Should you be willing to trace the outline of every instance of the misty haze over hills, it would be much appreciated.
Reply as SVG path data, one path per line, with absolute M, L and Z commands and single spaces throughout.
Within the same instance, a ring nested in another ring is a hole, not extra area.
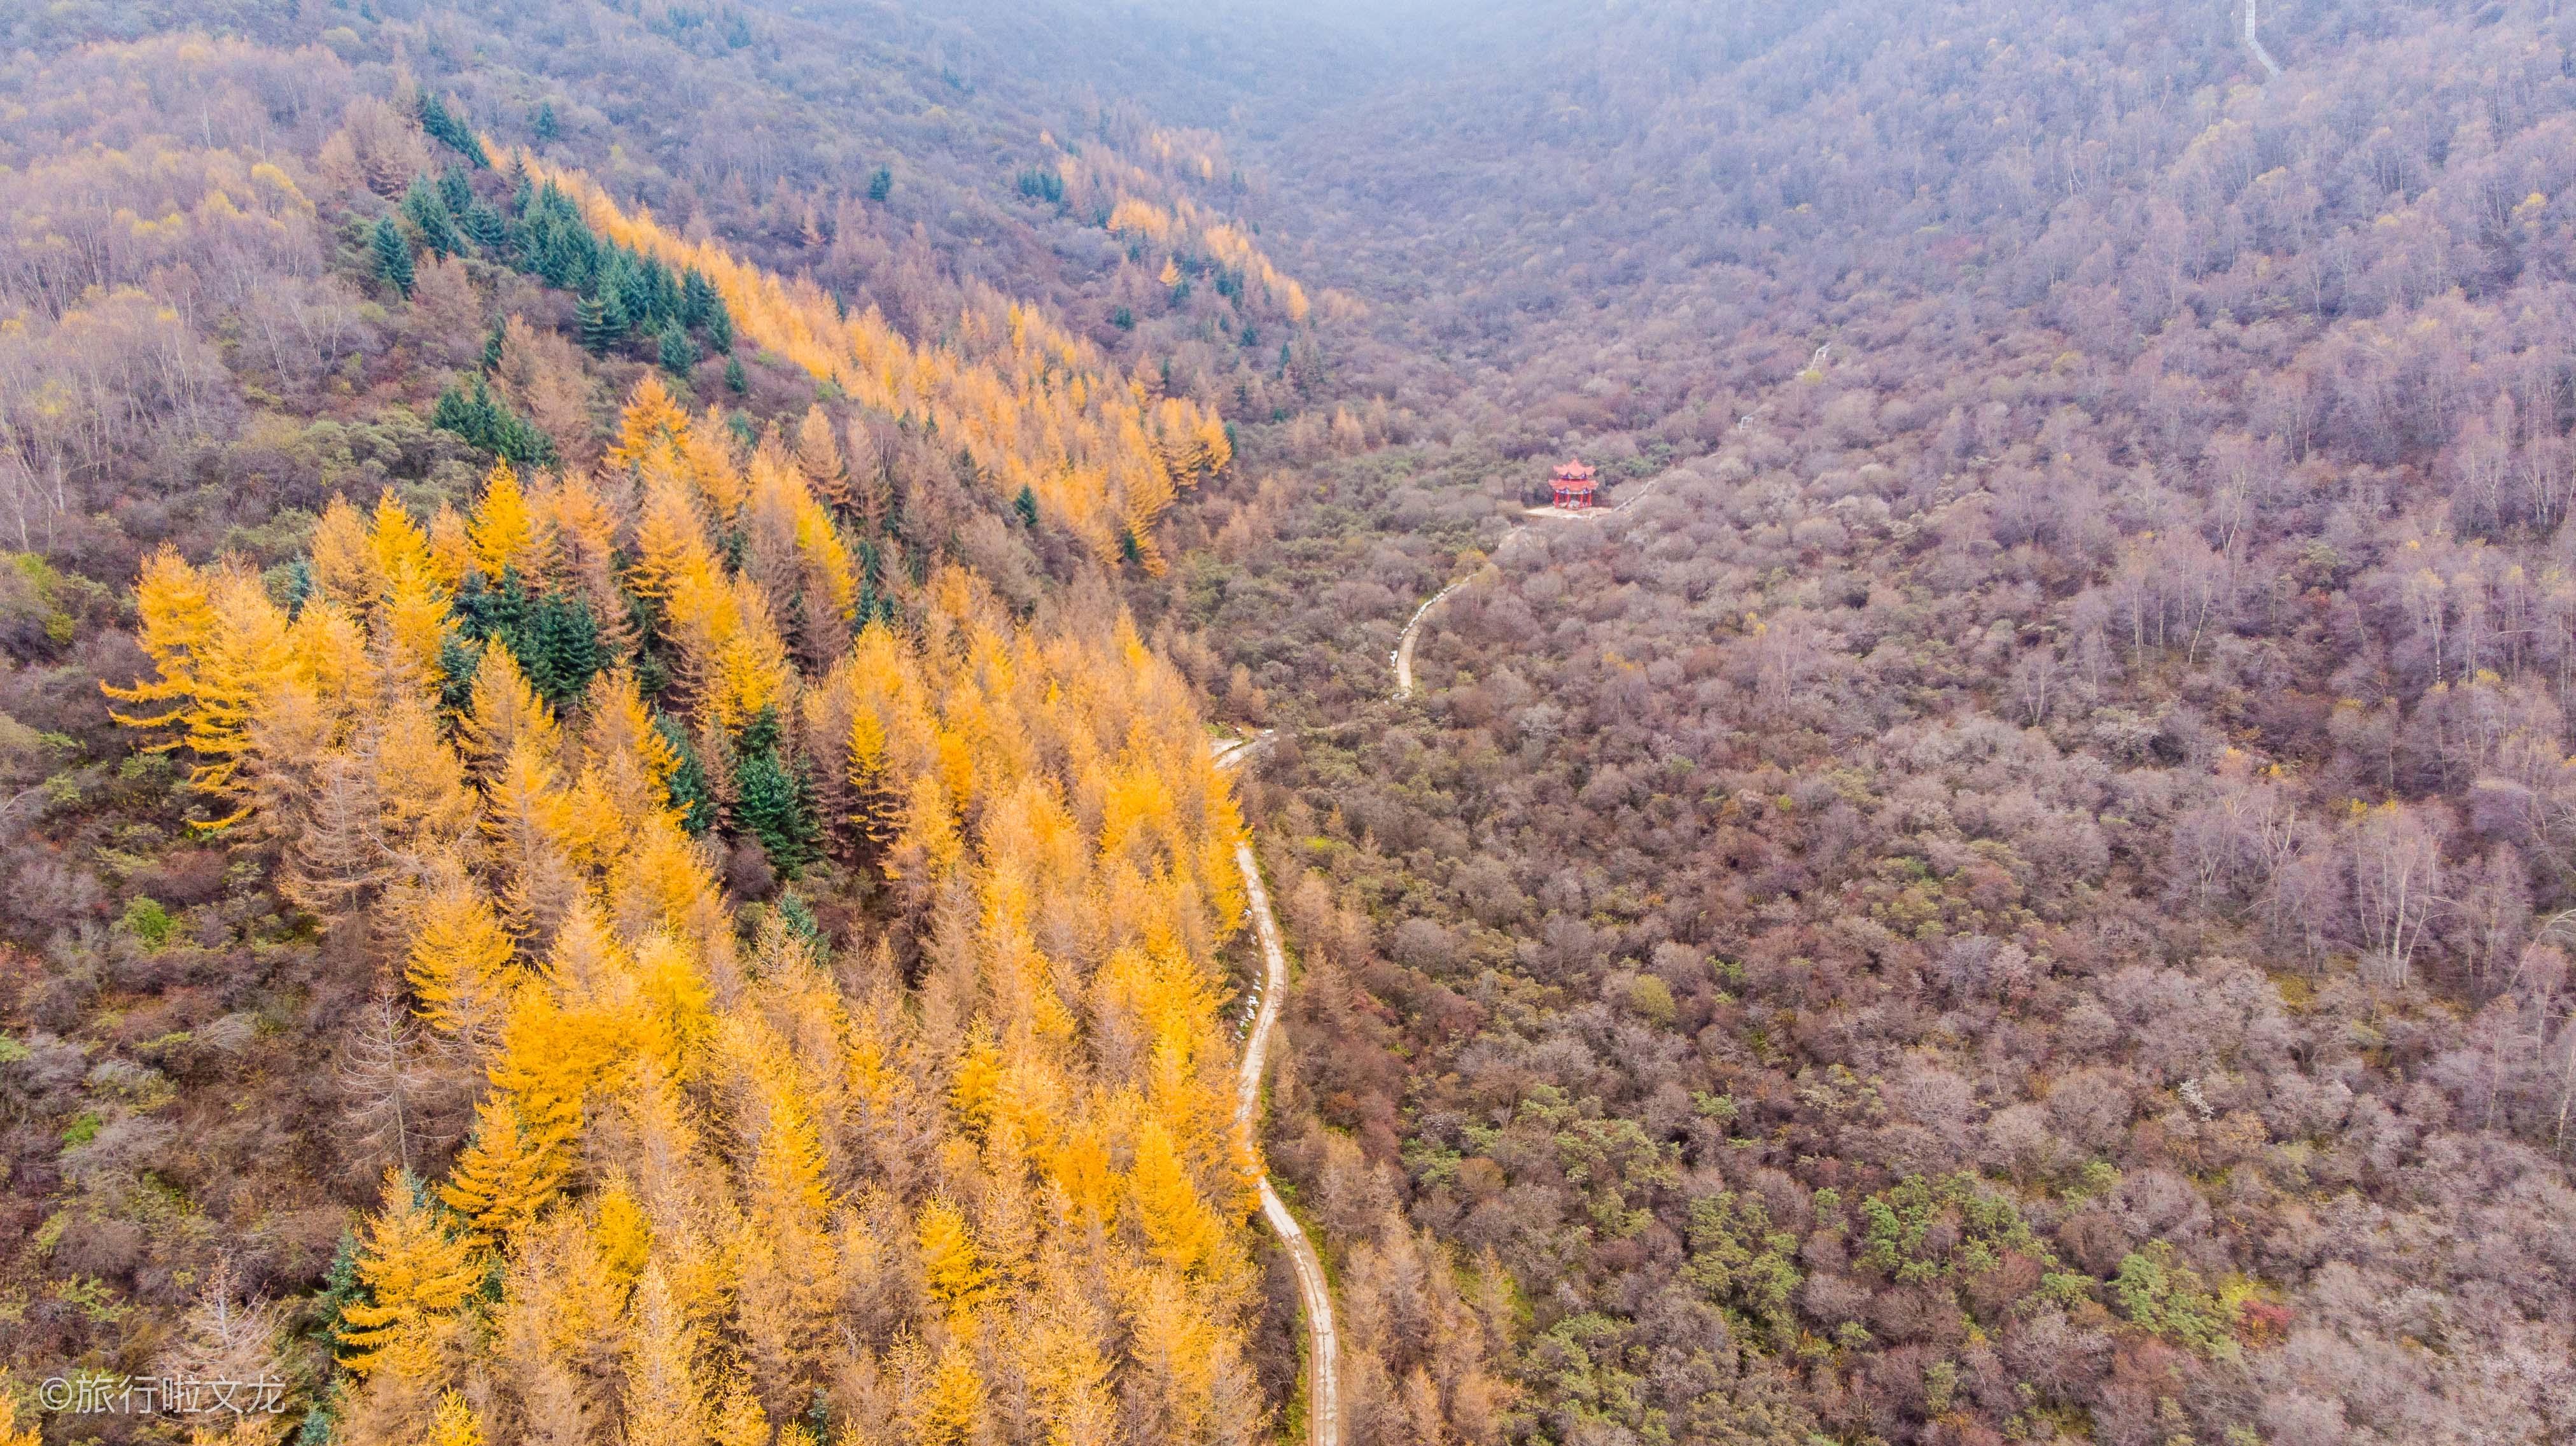
M 2222 3 L 1136 3 L 312 0 L 292 6 L 72 0 L 0 14 L 0 1445 L 229 1439 L 245 1446 L 900 1446 L 1292 1441 L 1318 1446 L 2546 1443 L 2576 1438 L 2576 739 L 2576 21 L 2549 1 L 2279 0 L 2257 18 Z M 213 1416 L 129 1385 L 252 1382 L 256 1409 Z

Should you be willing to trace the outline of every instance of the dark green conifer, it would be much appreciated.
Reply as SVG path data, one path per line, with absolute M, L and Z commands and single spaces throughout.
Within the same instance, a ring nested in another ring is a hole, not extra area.
M 695 268 L 688 268 L 684 274 L 681 287 L 680 318 L 683 324 L 692 327 L 705 326 L 711 309 L 721 306 L 721 302 L 711 282 Z
M 675 376 L 686 377 L 698 361 L 696 348 L 684 330 L 674 321 L 662 329 L 659 342 L 659 358 L 661 365 Z
M 452 384 L 442 391 L 433 409 L 431 425 L 454 433 L 472 445 L 522 465 L 544 465 L 555 458 L 551 439 L 491 394 L 485 378 L 478 373 L 469 389 Z
M 454 254 L 463 250 L 463 237 L 448 206 L 435 187 L 424 178 L 415 177 L 402 199 L 402 211 L 434 253 L 443 256 Z
M 394 225 L 391 217 L 380 217 L 371 232 L 370 241 L 378 275 L 407 299 L 411 291 L 415 277 L 409 244 Z
M 479 250 L 489 254 L 498 254 L 506 249 L 508 238 L 508 225 L 502 214 L 489 203 L 478 200 L 471 203 L 461 215 L 460 225 Z
M 716 822 L 717 801 L 705 770 L 684 730 L 671 717 L 656 711 L 654 725 L 679 761 L 667 783 L 670 805 L 679 816 L 682 827 L 692 836 L 703 836 Z
M 616 317 L 620 318 L 628 329 L 652 326 L 652 289 L 647 275 L 631 253 L 612 246 L 600 268 L 598 289 Z
M 604 325 L 608 328 L 611 345 L 621 342 L 633 331 L 635 324 L 634 313 L 628 308 L 620 291 L 603 280 L 596 292 L 602 304 Z
M 440 691 L 443 704 L 452 711 L 462 713 L 470 706 L 470 689 L 481 658 L 480 648 L 463 637 L 451 634 L 442 641 L 438 663 L 441 675 Z
M 463 154 L 472 166 L 480 169 L 488 164 L 488 159 L 468 124 L 448 108 L 440 97 L 425 89 L 421 95 L 419 109 L 423 130 L 432 138 Z
M 531 685 L 559 710 L 579 700 L 604 662 L 598 629 L 586 601 L 548 594 L 529 607 L 521 637 L 513 641 L 514 652 L 522 659 Z
M 279 595 L 282 603 L 290 615 L 297 613 L 312 594 L 314 583 L 309 559 L 300 557 L 285 565 L 282 588 L 272 582 L 272 591 Z M 273 579 L 278 575 L 274 569 L 264 576 Z
M 780 918 L 787 928 L 819 951 L 829 947 L 820 924 L 809 905 L 793 891 L 783 891 L 775 904 Z M 830 1438 L 818 1435 L 817 1441 Z
M 505 569 L 498 587 L 487 585 L 478 573 L 468 572 L 451 604 L 463 634 L 479 642 L 498 638 L 524 661 L 523 644 L 530 603 L 524 584 L 514 569 Z
M 759 840 L 772 865 L 783 878 L 795 879 L 818 855 L 820 830 L 813 806 L 810 786 L 792 761 L 782 757 L 783 741 L 775 710 L 764 710 L 744 733 L 735 768 L 736 800 L 734 815 L 738 824 Z
M 465 171 L 461 167 L 451 164 L 442 171 L 437 183 L 438 194 L 452 215 L 460 217 L 475 203 L 475 197 Z
M 595 355 L 605 355 L 617 340 L 619 329 L 611 329 L 605 303 L 596 293 L 580 296 L 576 304 L 576 329 L 581 344 Z
M 640 269 L 643 284 L 642 293 L 646 299 L 641 315 L 646 324 L 659 328 L 681 318 L 683 299 L 681 286 L 673 273 L 656 258 L 647 258 Z

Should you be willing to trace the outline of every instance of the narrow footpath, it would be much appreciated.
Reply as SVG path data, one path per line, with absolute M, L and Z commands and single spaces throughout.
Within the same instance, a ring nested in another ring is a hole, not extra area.
M 2262 66 L 2270 78 L 2277 79 L 2283 75 L 2283 69 L 2260 40 L 2257 32 L 2258 20 L 2257 12 L 2258 0 L 2245 0 L 2243 40 L 2253 56 Z
M 1391 659 L 1395 674 L 1395 699 L 1409 698 L 1414 690 L 1413 663 L 1419 632 L 1437 605 L 1468 582 L 1468 578 L 1451 582 L 1423 602 L 1401 632 Z M 1526 521 L 1508 531 L 1495 547 L 1496 552 L 1537 522 L 1598 522 L 1603 518 L 1617 515 L 1649 495 L 1659 478 L 1640 488 L 1636 494 L 1612 508 L 1571 511 L 1547 505 L 1523 509 Z
M 1338 1339 L 1328 1283 L 1317 1251 L 1264 1172 L 1257 1184 L 1262 1213 L 1288 1256 L 1304 1308 L 1308 1337 L 1308 1446 L 1339 1446 Z M 1288 968 L 1281 935 L 1249 840 L 1237 843 L 1236 855 L 1264 964 L 1256 1011 L 1246 1033 L 1238 1084 L 1237 1123 L 1247 1139 L 1253 1135 L 1260 1108 L 1260 1088 L 1270 1042 L 1288 983 Z M 1215 745 L 1212 756 L 1219 769 L 1232 769 L 1261 747 L 1267 735 Z
M 1452 582 L 1421 604 L 1400 635 L 1397 647 L 1392 655 L 1397 681 L 1395 696 L 1400 699 L 1409 696 L 1413 688 L 1412 665 L 1417 636 L 1424 620 L 1432 609 L 1460 586 L 1462 582 Z M 1517 528 L 1506 539 L 1518 532 Z

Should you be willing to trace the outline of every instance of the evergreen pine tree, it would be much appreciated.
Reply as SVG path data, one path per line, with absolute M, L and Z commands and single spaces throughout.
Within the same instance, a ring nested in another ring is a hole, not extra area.
M 509 431 L 506 420 L 509 416 L 505 406 L 491 395 L 486 379 L 478 374 L 474 379 L 472 401 L 473 414 L 480 429 L 475 441 L 486 450 L 506 455 L 508 451 Z
M 364 1286 L 358 1274 L 359 1241 L 354 1232 L 345 1228 L 326 1271 L 323 1290 L 313 1299 L 323 1338 L 335 1337 L 339 1332 L 342 1312 L 349 1303 L 363 1300 Z
M 695 347 L 685 331 L 674 321 L 662 329 L 659 345 L 659 358 L 661 365 L 675 376 L 686 377 L 698 360 Z
M 680 319 L 685 326 L 704 327 L 712 310 L 721 307 L 722 303 L 712 284 L 703 273 L 693 267 L 686 270 L 683 277 L 681 291 Z
M 523 657 L 529 610 L 527 592 L 515 569 L 505 569 L 498 587 L 486 586 L 479 574 L 468 573 L 451 604 L 463 632 L 477 642 L 499 639 L 516 656 Z
M 461 226 L 479 249 L 487 253 L 501 253 L 506 249 L 508 238 L 507 222 L 499 211 L 488 203 L 478 200 L 471 203 L 461 215 Z
M 538 106 L 532 126 L 533 137 L 540 143 L 552 142 L 560 137 L 560 128 L 556 113 L 550 101 L 544 101 Z
M 462 389 L 452 383 L 441 391 L 434 405 L 431 421 L 433 427 L 452 432 L 471 441 L 483 430 L 470 398 Z
M 649 279 L 632 254 L 620 248 L 611 247 L 599 270 L 598 289 L 622 331 L 652 326 L 652 291 Z
M 424 89 L 420 102 L 420 118 L 423 129 L 430 137 L 460 152 L 476 169 L 488 165 L 488 159 L 468 124 L 447 108 L 442 98 Z
M 642 283 L 641 294 L 647 298 L 643 316 L 647 324 L 659 328 L 676 323 L 685 324 L 681 319 L 684 300 L 681 285 L 672 271 L 655 258 L 647 258 L 641 269 Z
M 603 323 L 609 333 L 609 344 L 613 346 L 626 338 L 634 328 L 634 316 L 619 289 L 609 283 L 604 276 L 596 289 L 603 308 Z
M 442 640 L 438 663 L 442 679 L 440 686 L 441 701 L 448 710 L 461 714 L 470 706 L 472 684 L 481 656 L 479 648 L 465 638 L 451 634 Z
M 710 346 L 719 353 L 730 355 L 734 345 L 734 330 L 728 308 L 720 297 L 712 301 L 706 313 L 703 324 Z
M 1038 503 L 1032 488 L 1025 484 L 1014 499 L 1013 508 L 1024 524 L 1033 530 L 1037 527 L 1039 519 Z
M 409 245 L 389 217 L 379 217 L 370 238 L 378 275 L 406 298 L 410 295 L 414 281 L 414 270 Z
M 496 320 L 488 331 L 483 351 L 483 365 L 486 370 L 497 368 L 501 361 L 506 332 L 503 323 Z
M 892 180 L 890 169 L 880 167 L 871 177 L 867 195 L 871 202 L 884 202 L 890 195 Z
M 829 943 L 818 920 L 807 903 L 793 891 L 782 892 L 777 903 L 779 916 L 789 929 L 821 952 L 828 952 Z
M 462 168 L 451 164 L 442 171 L 437 183 L 438 196 L 453 216 L 461 217 L 476 201 L 465 172 Z
M 491 394 L 486 379 L 478 373 L 470 391 L 453 384 L 443 390 L 433 409 L 432 426 L 453 432 L 472 445 L 522 465 L 542 465 L 553 461 L 552 439 Z
M 586 294 L 579 298 L 576 307 L 576 327 L 581 344 L 595 355 L 605 355 L 614 344 L 620 329 L 611 329 L 605 303 L 597 294 Z
M 513 646 L 513 652 L 523 660 L 532 686 L 558 709 L 566 709 L 579 700 L 604 662 L 597 626 L 586 601 L 551 595 L 538 600 L 530 611 L 522 646 Z
M 775 710 L 764 710 L 744 733 L 735 771 L 736 797 L 735 817 L 741 826 L 759 839 L 772 865 L 782 877 L 793 879 L 816 857 L 820 831 L 812 803 L 810 786 L 793 763 L 780 757 L 781 733 Z
M 443 256 L 457 253 L 463 249 L 463 239 L 446 202 L 425 178 L 415 177 L 403 198 L 402 210 L 434 253 Z
M 330 1446 L 334 1439 L 348 1384 L 345 1379 L 334 1378 L 303 1418 L 294 1435 L 295 1446 Z
M 552 439 L 533 423 L 496 399 L 493 404 L 496 427 L 493 450 L 517 464 L 525 466 L 551 465 L 556 459 Z
M 738 357 L 728 357 L 724 373 L 725 386 L 737 396 L 747 395 L 747 375 Z
M 286 566 L 282 587 L 272 587 L 291 616 L 299 613 L 304 603 L 312 594 L 314 582 L 309 558 L 299 557 Z
M 667 787 L 671 807 L 678 814 L 682 828 L 692 836 L 703 836 L 716 821 L 717 803 L 710 781 L 685 731 L 670 716 L 656 712 L 653 725 L 679 761 L 669 776 Z

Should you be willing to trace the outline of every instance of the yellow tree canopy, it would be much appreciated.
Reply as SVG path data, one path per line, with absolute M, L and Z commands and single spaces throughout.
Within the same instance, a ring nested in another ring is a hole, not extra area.
M 316 811 L 286 784 L 311 776 L 348 785 L 329 839 L 289 839 L 291 858 L 328 858 L 331 897 L 379 895 L 378 963 L 426 1026 L 427 1055 L 474 1093 L 472 1134 L 435 1182 L 390 1181 L 359 1235 L 360 1298 L 344 1310 L 336 1347 L 363 1391 L 412 1390 L 416 1429 L 469 1441 L 488 1425 L 441 1395 L 568 1413 L 621 1410 L 628 1442 L 773 1438 L 859 1357 L 915 1439 L 1102 1439 L 1132 1417 L 1247 1442 L 1262 1425 L 1223 1404 L 1249 1398 L 1248 1141 L 1236 1125 L 1218 949 L 1241 927 L 1240 821 L 1185 682 L 1120 616 L 1028 623 L 963 567 L 867 570 L 855 535 L 814 490 L 840 465 L 826 427 L 748 449 L 648 378 L 635 389 L 605 474 L 528 480 L 496 467 L 466 510 L 334 504 L 316 527 L 313 591 L 291 610 L 245 565 L 154 554 L 137 583 L 148 678 L 111 690 L 123 719 L 183 756 L 226 822 L 258 801 L 264 826 L 314 834 Z M 954 348 L 926 349 L 584 195 L 616 235 L 716 278 L 749 337 L 965 439 L 1005 486 L 1080 503 L 1094 545 L 1150 547 L 1153 518 L 1190 476 L 1224 464 L 1221 425 L 1184 404 L 1161 402 L 1028 312 L 966 316 Z M 782 797 L 809 807 L 830 858 L 797 886 L 832 901 L 833 939 L 810 939 L 783 899 L 746 908 L 720 868 Z M 468 580 L 507 572 L 555 622 L 596 604 L 636 621 L 566 649 L 557 634 L 456 606 Z

